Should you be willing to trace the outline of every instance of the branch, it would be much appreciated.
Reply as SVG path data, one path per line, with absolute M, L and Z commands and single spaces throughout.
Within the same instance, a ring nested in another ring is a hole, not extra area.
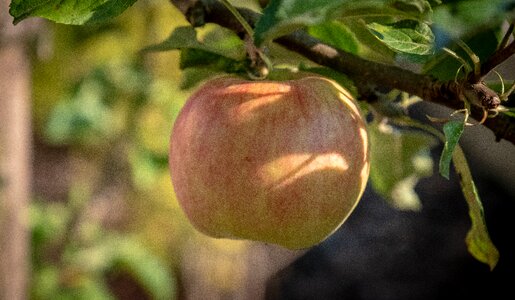
M 453 81 L 442 82 L 428 75 L 419 74 L 397 67 L 369 61 L 352 54 L 325 44 L 302 30 L 298 30 L 290 34 L 274 40 L 279 44 L 306 57 L 314 62 L 345 74 L 353 79 L 361 93 L 367 93 L 371 87 L 388 87 L 398 89 L 420 97 L 426 101 L 436 103 L 454 109 L 461 109 L 465 106 L 461 99 L 465 89 L 468 97 L 475 99 L 472 103 L 471 116 L 478 120 L 482 119 L 484 108 L 490 108 L 489 103 L 498 102 L 498 95 L 482 83 L 477 83 L 473 86 L 467 86 L 467 82 L 457 83 Z M 244 29 L 223 4 L 215 0 L 171 0 L 172 4 L 179 8 L 193 26 L 201 26 L 205 23 L 215 23 L 232 30 L 240 34 L 244 34 Z M 515 122 L 508 116 L 501 114 L 494 118 L 487 119 L 483 125 L 492 130 L 498 140 L 505 139 L 515 144 Z M 248 9 L 238 8 L 239 11 L 249 24 L 253 27 L 261 15 Z M 508 50 L 515 46 L 511 45 L 502 50 L 505 54 Z M 495 64 L 500 58 L 490 63 Z

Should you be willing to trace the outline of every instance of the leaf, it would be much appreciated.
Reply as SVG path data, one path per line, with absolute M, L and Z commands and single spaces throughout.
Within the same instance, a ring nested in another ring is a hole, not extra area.
M 375 36 L 393 50 L 397 52 L 420 55 L 428 55 L 433 53 L 433 48 L 434 36 L 430 28 L 427 24 L 410 20 L 406 20 L 387 25 L 383 25 L 378 23 L 371 23 L 366 26 L 373 32 Z
M 430 20 L 429 16 L 432 11 L 429 3 L 425 0 L 407 0 L 387 1 L 368 0 L 364 1 L 351 1 L 340 10 L 337 15 L 338 19 L 354 19 L 359 18 L 367 21 L 368 22 L 395 22 L 401 20 L 415 20 L 429 22 Z
M 256 24 L 255 29 L 255 34 L 254 38 L 257 45 L 261 44 L 265 41 L 287 34 L 299 28 L 309 25 L 313 25 L 323 23 L 329 19 L 329 14 L 333 11 L 340 5 L 349 0 L 321 0 L 315 1 L 293 0 L 272 0 L 269 4 L 263 11 L 263 15 Z
M 201 82 L 207 79 L 223 73 L 235 74 L 244 73 L 247 71 L 247 66 L 245 61 L 238 61 L 213 53 L 202 50 L 190 48 L 181 49 L 180 62 L 180 68 L 182 71 L 182 80 L 179 87 L 184 90 L 192 88 L 196 86 Z
M 351 19 L 340 21 L 333 21 L 309 27 L 308 31 L 311 35 L 332 46 L 367 59 L 387 64 L 392 64 L 395 53 L 389 48 L 375 37 L 368 29 L 366 24 L 362 19 Z
M 202 50 L 190 48 L 181 50 L 180 63 L 180 68 L 183 70 L 187 68 L 196 67 L 206 67 L 211 69 L 225 72 L 230 73 L 237 73 L 245 70 L 245 65 L 243 61 L 237 61 L 214 53 Z
M 464 154 L 461 148 L 457 146 L 452 157 L 457 174 L 459 175 L 461 188 L 469 209 L 469 214 L 472 224 L 471 228 L 468 232 L 465 240 L 468 247 L 468 251 L 478 260 L 489 265 L 491 270 L 495 267 L 499 259 L 499 252 L 491 240 L 488 233 L 482 204 L 475 185 L 467 162 Z
M 365 58 L 378 62 L 386 64 L 394 64 L 395 52 L 375 37 L 373 33 L 369 30 L 365 21 L 361 19 L 350 18 L 341 21 L 356 35 L 360 47 L 358 55 Z
M 183 80 L 181 84 L 181 89 L 187 89 L 193 87 L 201 81 L 220 73 L 241 73 L 246 71 L 246 53 L 243 43 L 233 31 L 217 26 L 209 29 L 201 36 L 197 30 L 191 26 L 177 27 L 172 33 L 168 39 L 159 44 L 150 46 L 142 50 L 146 52 L 176 50 L 181 50 L 180 63 L 180 67 L 183 71 Z
M 202 82 L 221 73 L 220 71 L 214 70 L 210 68 L 200 67 L 191 67 L 186 69 L 182 73 L 182 79 L 180 84 L 180 88 L 184 90 L 190 89 L 196 87 Z
M 372 34 L 368 29 L 366 23 L 371 21 L 382 22 L 397 22 L 401 20 L 411 20 L 428 21 L 428 15 L 432 9 L 427 0 L 404 1 L 370 0 L 361 1 L 343 0 L 329 2 L 325 1 L 309 2 L 297 0 L 272 1 L 264 11 L 264 15 L 257 23 L 255 33 L 256 45 L 307 26 L 310 34 L 333 46 L 372 60 L 389 64 L 393 63 L 394 52 Z M 428 26 L 423 22 L 412 35 L 411 40 L 421 41 L 421 37 L 431 40 L 432 34 Z M 410 52 L 426 54 L 432 50 L 431 46 L 427 47 L 426 43 L 418 42 L 417 48 Z
M 143 51 L 146 52 L 176 50 L 181 50 L 180 67 L 183 72 L 183 80 L 181 84 L 181 89 L 187 89 L 192 87 L 201 81 L 208 78 L 221 73 L 241 73 L 247 70 L 246 52 L 243 43 L 233 31 L 217 26 L 207 29 L 202 36 L 195 28 L 188 26 L 177 27 L 167 39 L 159 44 L 146 47 Z
M 374 122 L 370 124 L 368 130 L 370 138 L 371 148 L 371 165 L 370 178 L 374 190 L 390 202 L 395 207 L 402 209 L 418 210 L 421 206 L 418 196 L 415 192 L 414 188 L 420 178 L 431 176 L 433 171 L 433 163 L 429 152 L 431 147 L 436 146 L 436 140 L 431 135 L 418 131 L 403 129 L 398 129 L 383 123 Z
M 359 43 L 357 38 L 355 34 L 344 24 L 336 21 L 328 22 L 319 25 L 313 26 L 308 29 L 308 33 L 313 36 L 327 43 L 332 46 L 336 47 L 350 53 L 358 54 L 359 48 Z
M 444 148 L 441 155 L 439 163 L 439 171 L 442 176 L 449 179 L 449 175 L 450 163 L 453 156 L 453 153 L 464 130 L 464 122 L 460 121 L 449 121 L 443 126 L 443 130 L 445 135 L 445 141 Z
M 268 6 L 264 9 L 262 16 L 256 25 L 254 38 L 257 45 L 294 31 L 294 30 L 308 26 L 312 26 L 335 20 L 366 20 L 395 22 L 405 19 L 423 20 L 428 21 L 428 14 L 431 8 L 427 1 L 423 0 L 408 1 L 404 0 L 391 1 L 385 0 L 365 0 L 361 1 L 345 0 L 323 0 L 315 1 L 293 0 L 272 0 Z
M 88 23 L 95 23 L 107 21 L 117 16 L 134 4 L 138 0 L 86 0 L 82 1 L 70 0 L 47 0 L 43 1 L 33 0 L 11 0 L 9 13 L 14 17 L 14 25 L 29 17 L 42 17 L 58 23 L 80 25 Z
M 432 11 L 432 9 L 430 3 L 426 0 L 395 0 L 397 1 L 393 1 L 392 6 L 402 11 L 416 13 L 420 14 L 424 14 Z
M 236 74 L 241 73 L 245 73 L 247 70 L 246 61 L 238 61 L 224 57 L 220 55 L 202 50 L 194 49 L 182 49 L 180 59 L 180 68 L 183 70 L 182 79 L 180 86 L 181 89 L 188 89 L 193 87 L 202 81 L 209 78 L 222 73 Z
M 164 41 L 159 44 L 147 47 L 142 51 L 163 51 L 183 49 L 197 49 L 212 53 L 235 60 L 244 60 L 246 55 L 243 43 L 234 32 L 217 26 L 206 34 L 202 40 L 198 37 L 197 31 L 192 26 L 183 26 L 175 29 L 166 41 Z
M 107 21 L 121 14 L 128 8 L 134 4 L 138 0 L 111 0 L 106 2 L 94 10 L 94 14 L 92 16 L 88 21 L 88 23 L 99 23 Z

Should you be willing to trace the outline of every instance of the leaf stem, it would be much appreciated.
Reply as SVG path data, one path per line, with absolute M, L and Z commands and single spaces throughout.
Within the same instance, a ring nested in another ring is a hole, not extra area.
M 234 6 L 227 0 L 221 0 L 221 3 L 226 7 L 242 26 L 249 38 L 252 42 L 251 45 L 246 45 L 253 50 L 248 49 L 248 51 L 255 51 L 260 59 L 264 64 L 266 68 L 264 69 L 260 69 L 259 72 L 260 73 L 255 79 L 264 79 L 269 73 L 273 68 L 273 65 L 269 58 L 259 49 L 255 46 L 253 42 L 254 32 L 252 27 Z
M 445 47 L 441 49 L 454 58 L 459 61 L 466 70 L 468 72 L 472 71 L 472 69 L 468 63 L 454 51 L 448 48 Z
M 242 26 L 245 31 L 249 36 L 249 37 L 253 37 L 254 36 L 254 32 L 252 28 L 242 15 L 239 12 L 228 0 L 221 0 L 222 4 L 230 11 Z
M 479 78 L 480 77 L 481 69 L 480 60 L 479 58 L 467 44 L 461 40 L 457 39 L 457 43 L 469 56 L 473 63 L 473 69 L 475 78 Z

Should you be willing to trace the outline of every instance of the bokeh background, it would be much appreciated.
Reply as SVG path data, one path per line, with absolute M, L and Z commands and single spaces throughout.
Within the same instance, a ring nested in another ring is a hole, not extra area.
M 265 296 L 271 299 L 437 299 L 447 297 L 492 296 L 514 292 L 511 286 L 515 281 L 515 249 L 512 245 L 515 226 L 512 215 L 515 210 L 515 161 L 513 144 L 495 143 L 492 134 L 479 126 L 467 131 L 463 141 L 485 206 L 486 216 L 492 238 L 502 254 L 500 263 L 493 272 L 467 253 L 464 238 L 470 225 L 466 204 L 461 195 L 456 177 L 447 181 L 436 175 L 423 180 L 417 188 L 423 205 L 420 211 L 401 211 L 393 208 L 368 188 L 356 211 L 335 235 L 322 244 L 306 252 L 285 252 L 246 242 L 209 239 L 195 232 L 185 218 L 174 197 L 167 164 L 169 136 L 174 119 L 192 89 L 184 89 L 185 78 L 179 67 L 179 52 L 141 54 L 141 48 L 164 40 L 178 25 L 188 25 L 182 15 L 166 0 L 139 1 L 113 22 L 92 26 L 65 26 L 39 20 L 32 20 L 13 28 L 7 12 L 8 1 L 2 1 L 0 20 L 0 104 L 2 183 L 13 178 L 28 189 L 12 197 L 6 183 L 1 185 L 0 236 L 2 298 L 14 299 L 257 299 Z M 437 115 L 443 111 L 422 103 L 414 113 Z M 257 8 L 257 1 L 231 1 L 235 4 Z M 513 66 L 505 66 L 504 74 L 513 76 Z M 442 148 L 436 147 L 433 154 L 437 157 Z M 20 99 L 14 108 L 12 99 Z

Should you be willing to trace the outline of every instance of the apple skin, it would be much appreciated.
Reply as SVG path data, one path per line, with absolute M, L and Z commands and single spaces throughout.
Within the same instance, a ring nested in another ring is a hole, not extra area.
M 369 147 L 365 124 L 357 104 L 350 93 L 331 80 L 315 75 L 306 75 L 294 80 L 278 81 L 248 81 L 241 78 L 223 77 L 210 80 L 189 98 L 176 119 L 171 137 L 169 159 L 170 170 L 175 193 L 183 210 L 196 229 L 212 237 L 221 238 L 246 239 L 275 244 L 291 249 L 305 248 L 318 244 L 339 228 L 356 206 L 364 190 L 369 174 Z

